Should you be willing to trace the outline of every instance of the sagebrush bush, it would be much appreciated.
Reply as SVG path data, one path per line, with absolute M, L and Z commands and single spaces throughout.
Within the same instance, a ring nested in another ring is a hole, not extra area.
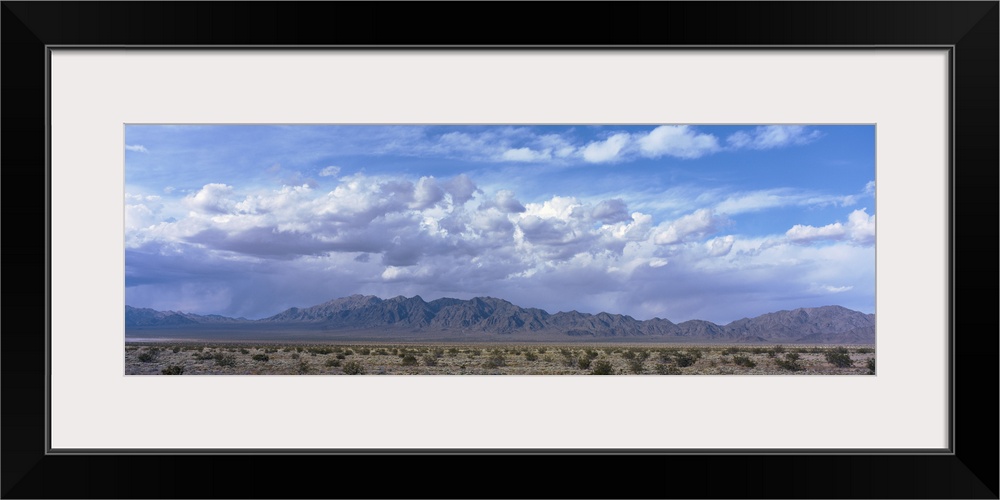
M 746 356 L 741 355 L 733 356 L 733 361 L 736 365 L 743 366 L 749 368 L 753 368 L 757 365 L 753 360 Z
M 141 362 L 150 362 L 154 361 L 157 357 L 155 353 L 148 351 L 139 354 L 137 359 Z
M 799 353 L 788 352 L 790 353 L 786 353 L 784 359 L 777 358 L 776 361 L 777 366 L 786 370 L 793 371 L 800 371 L 804 369 L 798 362 L 799 358 Z
M 330 367 L 337 367 L 341 366 L 341 361 L 338 359 L 327 359 L 326 363 L 325 361 L 325 366 Z
M 417 358 L 411 354 L 406 354 L 402 357 L 401 362 L 403 366 L 412 366 L 417 364 Z
M 585 354 L 579 358 L 578 363 L 578 367 L 585 370 L 590 368 L 592 362 L 592 358 L 591 358 Z
M 422 358 L 424 365 L 429 366 L 435 366 L 439 363 L 438 362 L 437 358 L 432 354 L 425 354 Z
M 305 374 L 311 371 L 313 369 L 312 368 L 308 361 L 304 360 L 301 360 L 297 368 L 298 373 L 301 374 Z
M 291 359 L 298 359 L 300 358 L 300 354 L 298 353 L 292 353 L 291 355 Z
M 848 353 L 846 348 L 838 347 L 838 348 L 825 354 L 825 357 L 828 362 L 839 368 L 845 368 L 853 366 L 853 361 Z
M 164 375 L 181 375 L 184 373 L 184 369 L 182 366 L 172 365 L 165 368 L 160 371 Z
M 351 375 L 355 375 L 364 374 L 366 370 L 364 366 L 361 362 L 354 360 L 345 363 L 342 370 L 344 374 Z
M 244 348 L 239 349 L 239 350 L 241 354 L 245 355 L 249 354 L 249 350 L 248 350 Z
M 660 375 L 677 375 L 681 374 L 681 370 L 675 366 L 671 366 L 663 363 L 658 363 L 655 368 L 656 373 Z
M 368 348 L 358 348 L 356 352 L 361 355 L 365 355 L 366 356 L 370 354 L 371 350 Z
M 236 364 L 236 360 L 234 356 L 221 353 L 217 353 L 214 357 L 215 363 L 218 366 L 233 366 Z
M 875 358 L 871 358 L 866 361 L 866 366 L 868 370 L 868 374 L 870 374 L 874 375 L 876 370 L 876 363 Z
M 524 356 L 526 361 L 535 361 L 539 358 L 538 357 L 534 352 L 530 351 L 525 351 Z
M 693 365 L 696 360 L 695 356 L 691 354 L 682 352 L 678 352 L 674 354 L 674 361 L 678 367 L 687 367 Z
M 644 360 L 636 358 L 628 362 L 629 369 L 632 373 L 639 374 L 643 373 L 644 370 L 643 361 Z
M 496 351 L 491 354 L 491 356 L 484 362 L 484 366 L 488 368 L 496 368 L 506 366 L 506 360 L 502 352 Z
M 612 375 L 614 374 L 612 365 L 609 361 L 601 359 L 593 363 L 592 375 Z
M 258 361 L 265 362 L 269 361 L 269 356 L 266 354 L 256 354 L 252 356 L 253 361 Z

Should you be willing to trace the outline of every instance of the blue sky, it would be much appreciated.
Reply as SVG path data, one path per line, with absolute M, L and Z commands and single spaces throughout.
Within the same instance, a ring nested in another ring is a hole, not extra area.
M 266 125 L 128 125 L 125 129 L 125 229 L 126 301 L 130 306 L 260 318 L 293 306 L 309 306 L 349 294 L 468 298 L 488 295 L 548 311 L 618 312 L 638 318 L 705 319 L 722 323 L 778 310 L 835 304 L 874 313 L 875 257 L 875 126 L 531 125 L 478 126 Z

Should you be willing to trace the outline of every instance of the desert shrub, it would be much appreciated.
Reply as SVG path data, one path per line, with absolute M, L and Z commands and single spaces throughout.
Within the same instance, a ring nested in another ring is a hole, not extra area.
M 151 362 L 155 360 L 157 356 L 154 352 L 146 351 L 138 354 L 138 360 L 141 362 Z
M 292 353 L 291 355 L 291 359 L 298 359 L 300 358 L 300 354 L 298 353 Z
M 181 348 L 179 346 L 175 346 L 172 348 L 172 352 L 174 353 L 178 353 L 179 352 Z
M 678 367 L 687 367 L 693 365 L 696 359 L 692 354 L 688 353 L 680 352 L 676 352 L 673 357 L 675 362 Z
M 750 350 L 751 353 L 756 354 L 762 354 L 764 353 L 764 349 L 759 347 L 755 347 Z
M 459 352 L 460 351 L 456 348 L 449 348 L 447 352 L 448 354 L 448 356 L 452 357 L 456 356 Z
M 839 368 L 852 367 L 853 362 L 846 348 L 842 347 L 838 347 L 833 350 L 826 353 L 825 357 L 828 362 Z
M 776 354 L 777 353 L 773 350 L 767 350 L 766 353 L 769 359 L 770 358 L 774 358 Z
M 579 358 L 577 363 L 579 368 L 584 370 L 590 368 L 592 362 L 592 358 L 591 358 L 585 354 Z
M 677 375 L 681 373 L 681 370 L 675 366 L 671 366 L 663 363 L 658 363 L 655 367 L 655 372 L 660 375 Z
M 354 360 L 344 363 L 343 370 L 343 374 L 352 375 L 356 375 L 363 374 L 366 372 L 365 368 L 361 362 Z
M 631 372 L 636 374 L 640 374 L 644 372 L 643 360 L 639 359 L 635 359 L 630 361 L 629 361 L 628 365 Z
M 691 349 L 687 352 L 695 359 L 693 360 L 698 360 L 702 358 L 703 354 L 702 350 L 698 349 Z
M 484 362 L 484 366 L 488 368 L 495 368 L 503 366 L 506 366 L 506 360 L 502 352 L 498 351 L 494 351 L 488 359 Z
M 236 363 L 235 356 L 219 353 L 214 356 L 215 364 L 218 366 L 234 366 Z
M 561 348 L 560 352 L 564 358 L 563 363 L 568 367 L 574 367 L 577 363 L 577 359 L 573 356 L 572 352 Z
M 302 347 L 298 346 L 299 347 L 295 347 L 295 351 L 298 353 L 302 353 L 304 349 Z
M 785 348 L 781 345 L 775 345 L 771 350 L 777 354 L 781 354 L 785 353 Z
M 345 354 L 339 353 L 335 355 L 335 358 L 341 360 L 345 359 L 347 357 L 344 355 Z
M 875 352 L 873 348 L 856 348 L 854 352 L 858 354 L 868 354 L 873 353 Z
M 636 359 L 642 362 L 645 362 L 650 356 L 650 352 L 644 349 L 642 350 L 637 351 L 636 355 Z
M 311 371 L 313 369 L 312 368 L 308 361 L 304 360 L 301 360 L 297 368 L 297 372 L 300 374 L 305 374 Z
M 724 355 L 731 355 L 740 353 L 741 351 L 740 349 L 732 347 L 723 350 L 721 354 Z
M 358 348 L 356 352 L 361 355 L 365 355 L 366 356 L 370 354 L 371 350 L 368 348 Z
M 546 354 L 547 350 L 547 348 L 543 347 L 541 347 L 537 349 L 537 350 L 539 354 Z
M 530 351 L 525 351 L 524 356 L 526 361 L 535 361 L 539 358 L 538 357 L 534 352 Z
M 469 352 L 470 357 L 476 357 L 482 354 L 482 353 L 481 349 L 470 349 Z
M 348 356 L 354 354 L 354 350 L 348 348 L 343 351 L 343 354 Z
M 610 362 L 606 360 L 599 360 L 593 363 L 593 368 L 591 372 L 592 375 L 613 375 L 613 370 L 612 366 Z
M 411 354 L 406 354 L 402 357 L 401 362 L 403 366 L 413 366 L 417 364 L 417 358 Z
M 436 358 L 442 358 L 444 355 L 444 350 L 440 348 L 436 348 L 430 353 Z
M 597 358 L 599 354 L 596 350 L 591 349 L 587 349 L 585 353 L 587 357 L 588 357 L 592 360 Z
M 249 350 L 245 349 L 246 348 L 242 348 L 239 350 L 241 354 L 245 355 L 249 354 Z
M 266 354 L 256 354 L 252 356 L 253 361 L 258 361 L 265 362 L 269 361 L 269 356 Z
M 636 355 L 635 351 L 629 350 L 628 350 L 622 353 L 622 357 L 627 360 L 630 360 L 635 359 Z
M 427 366 L 435 366 L 439 363 L 438 362 L 437 358 L 432 354 L 425 354 L 422 358 L 422 362 Z
M 327 367 L 337 367 L 341 366 L 341 361 L 338 359 L 327 359 L 324 364 Z
M 667 350 L 659 350 L 658 353 L 659 362 L 666 364 L 670 362 L 672 358 L 671 351 Z
M 549 363 L 554 362 L 554 359 L 552 355 L 550 354 L 545 354 L 542 358 L 543 361 Z
M 160 371 L 164 375 L 181 375 L 184 373 L 184 369 L 182 366 L 172 365 Z
M 733 356 L 733 361 L 736 365 L 743 366 L 749 368 L 753 368 L 757 365 L 753 360 L 746 356 L 741 355 Z
M 786 353 L 784 359 L 776 359 L 776 363 L 780 368 L 791 371 L 800 371 L 804 369 L 798 362 L 799 358 L 799 354 L 790 352 Z
M 375 349 L 374 354 L 379 355 L 386 355 L 390 354 L 384 348 L 380 348 L 376 350 Z
M 277 352 L 278 350 L 274 348 L 267 348 L 263 350 L 265 351 L 264 352 L 269 354 Z
M 866 366 L 868 370 L 868 374 L 870 374 L 874 375 L 875 373 L 876 367 L 876 363 L 875 358 L 871 358 L 866 361 Z

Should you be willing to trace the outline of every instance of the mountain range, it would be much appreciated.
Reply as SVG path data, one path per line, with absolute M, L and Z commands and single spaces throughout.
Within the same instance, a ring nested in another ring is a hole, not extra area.
M 375 296 L 353 295 L 306 308 L 292 307 L 273 316 L 256 320 L 215 315 L 200 315 L 125 306 L 126 336 L 134 336 L 140 331 L 245 330 L 283 332 L 378 332 L 385 335 L 404 334 L 409 338 L 417 337 L 474 340 L 534 339 L 557 340 L 612 340 L 619 339 L 700 342 L 781 342 L 871 344 L 875 343 L 875 316 L 834 305 L 773 312 L 720 325 L 708 321 L 694 320 L 676 323 L 660 318 L 638 320 L 626 315 L 605 313 L 591 314 L 574 311 L 551 314 L 541 309 L 520 307 L 505 300 L 489 297 L 478 297 L 467 300 L 444 298 L 426 302 L 420 296 L 383 299 Z

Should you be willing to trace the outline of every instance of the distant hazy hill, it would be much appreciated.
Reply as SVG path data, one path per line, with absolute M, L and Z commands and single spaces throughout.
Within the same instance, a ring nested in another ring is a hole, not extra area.
M 577 339 L 589 338 L 653 337 L 689 341 L 847 343 L 875 343 L 875 316 L 837 306 L 827 306 L 769 313 L 753 318 L 744 318 L 722 326 L 700 319 L 677 324 L 665 319 L 637 320 L 629 316 L 609 313 L 587 314 L 574 311 L 551 314 L 541 309 L 520 307 L 504 300 L 490 297 L 478 297 L 468 300 L 443 298 L 427 302 L 418 296 L 383 299 L 373 296 L 353 295 L 306 308 L 291 308 L 273 316 L 258 320 L 235 319 L 216 315 L 203 316 L 170 311 L 163 312 L 126 306 L 125 321 L 127 330 L 150 328 L 163 329 L 188 329 L 214 325 L 230 325 L 234 327 L 279 328 L 283 331 L 321 328 L 325 331 L 349 331 L 372 330 L 418 332 L 437 335 L 444 333 L 460 334 L 473 341 L 478 336 L 515 335 L 519 338 L 536 335 L 550 339 L 561 336 Z

